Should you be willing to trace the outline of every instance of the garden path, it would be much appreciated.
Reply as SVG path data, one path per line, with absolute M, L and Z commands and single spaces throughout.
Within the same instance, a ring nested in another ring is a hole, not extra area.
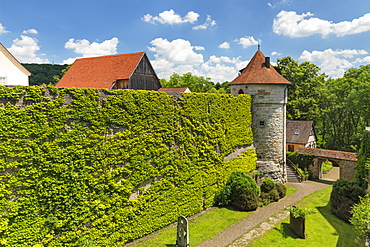
M 228 246 L 232 247 L 241 246 L 246 246 L 249 241 L 260 236 L 264 230 L 266 231 L 272 227 L 278 222 L 283 219 L 288 215 L 284 208 L 285 207 L 293 204 L 304 197 L 314 192 L 325 188 L 329 186 L 330 181 L 319 180 L 315 181 L 307 181 L 300 183 L 287 183 L 287 185 L 298 190 L 293 194 L 278 201 L 261 208 L 259 208 L 252 214 L 231 226 L 222 232 L 207 240 L 197 247 L 221 247 Z

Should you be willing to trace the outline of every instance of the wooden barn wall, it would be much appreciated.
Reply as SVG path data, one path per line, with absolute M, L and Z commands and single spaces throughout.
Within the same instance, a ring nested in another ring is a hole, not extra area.
M 129 87 L 130 89 L 143 90 L 156 90 L 156 92 L 159 88 L 159 85 L 155 76 L 153 75 L 134 74 L 131 79 L 130 82 Z
M 138 65 L 138 66 L 135 71 L 133 76 L 131 78 L 129 86 L 130 89 L 155 90 L 157 90 L 160 88 L 159 83 L 155 74 L 154 70 L 153 70 L 147 57 L 145 56 L 144 56 Z

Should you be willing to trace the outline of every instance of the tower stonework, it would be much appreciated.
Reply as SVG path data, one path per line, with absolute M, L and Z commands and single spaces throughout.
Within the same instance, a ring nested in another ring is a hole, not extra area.
M 235 97 L 239 94 L 249 94 L 253 96 L 252 105 L 253 120 L 252 125 L 254 136 L 254 143 L 257 156 L 258 157 L 257 166 L 258 171 L 262 173 L 263 178 L 269 177 L 276 182 L 283 183 L 287 182 L 286 167 L 286 107 L 288 86 L 292 84 L 279 74 L 270 63 L 270 59 L 264 56 L 261 51 L 257 51 L 249 63 L 234 80 L 230 84 L 231 88 L 231 92 Z

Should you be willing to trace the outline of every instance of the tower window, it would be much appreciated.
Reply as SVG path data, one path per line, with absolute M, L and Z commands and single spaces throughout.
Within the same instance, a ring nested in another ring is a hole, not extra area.
M 264 121 L 260 121 L 259 126 L 261 127 L 265 127 L 265 122 Z

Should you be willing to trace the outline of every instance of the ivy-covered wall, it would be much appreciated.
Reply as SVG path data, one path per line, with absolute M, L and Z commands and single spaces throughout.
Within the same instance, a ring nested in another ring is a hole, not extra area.
M 177 99 L 161 92 L 128 90 L 104 91 L 89 89 L 66 89 L 50 87 L 22 87 L 8 88 L 0 85 L 0 246 L 115 246 L 119 246 L 175 222 L 179 215 L 190 216 L 212 206 L 215 192 L 219 186 L 225 182 L 232 171 L 239 170 L 249 171 L 255 168 L 256 159 L 253 151 L 249 150 L 242 156 L 223 163 L 223 158 L 237 147 L 253 143 L 250 108 L 252 99 L 247 94 L 239 96 L 191 93 Z

